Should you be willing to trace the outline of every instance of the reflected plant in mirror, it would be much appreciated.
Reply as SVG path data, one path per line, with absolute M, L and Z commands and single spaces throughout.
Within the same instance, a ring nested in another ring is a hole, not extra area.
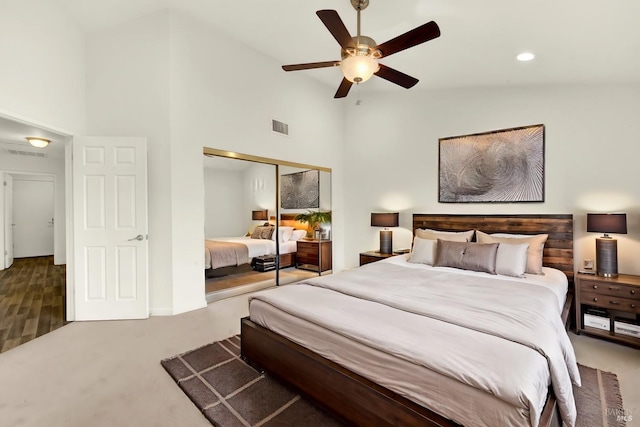
M 307 232 L 307 237 L 312 237 L 318 240 L 328 238 L 322 235 L 323 232 L 321 224 L 330 223 L 331 221 L 331 211 L 316 211 L 308 210 L 307 212 L 296 215 L 295 220 L 309 224 L 309 229 Z

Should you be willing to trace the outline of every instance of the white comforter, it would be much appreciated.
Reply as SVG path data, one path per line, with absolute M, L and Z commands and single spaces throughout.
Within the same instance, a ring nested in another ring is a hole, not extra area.
M 580 384 L 574 353 L 560 318 L 556 295 L 544 287 L 528 285 L 522 280 L 497 280 L 476 275 L 456 274 L 450 271 L 417 269 L 391 263 L 378 262 L 356 269 L 256 294 L 252 297 L 293 315 L 334 331 L 344 336 L 427 368 L 489 393 L 517 407 L 528 408 L 531 426 L 537 427 L 549 377 L 557 398 L 563 420 L 569 427 L 575 424 L 576 413 L 571 384 Z M 407 322 L 407 313 L 439 321 L 439 333 L 416 330 Z M 382 304 L 375 309 L 376 318 L 364 323 L 360 315 L 371 311 L 371 304 Z M 544 364 L 543 369 L 535 369 L 540 363 Z

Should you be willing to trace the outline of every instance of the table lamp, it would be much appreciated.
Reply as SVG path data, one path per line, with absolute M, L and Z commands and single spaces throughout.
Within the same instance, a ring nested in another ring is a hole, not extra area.
M 392 231 L 387 228 L 390 227 L 397 227 L 399 224 L 399 213 L 371 213 L 371 226 L 384 227 L 384 230 L 380 230 L 380 253 L 387 254 L 391 254 L 393 246 L 392 243 Z
M 605 234 L 602 237 L 596 238 L 596 270 L 598 275 L 606 277 L 615 277 L 618 275 L 617 254 L 617 240 L 611 237 L 608 233 L 623 234 L 627 234 L 626 213 L 587 213 L 587 232 L 600 232 Z

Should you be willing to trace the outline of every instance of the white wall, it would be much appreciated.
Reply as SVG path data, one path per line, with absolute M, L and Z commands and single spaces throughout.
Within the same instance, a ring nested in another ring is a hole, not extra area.
M 65 12 L 50 0 L 1 0 L 0 5 L 0 56 L 2 65 L 0 69 L 0 114 L 59 129 L 66 129 L 77 134 L 84 133 L 85 113 L 84 36 Z
M 54 205 L 54 264 L 58 265 L 62 264 L 66 264 L 66 253 L 65 190 L 65 167 L 63 159 L 43 158 L 38 158 L 30 156 L 10 155 L 0 150 L 0 171 L 10 173 L 42 174 L 53 175 L 54 179 L 54 192 L 55 196 Z
M 204 171 L 205 191 L 204 196 L 205 202 L 204 206 L 205 212 L 205 237 L 222 237 L 243 236 L 247 231 L 249 223 L 246 219 L 248 215 L 245 208 L 244 191 L 244 173 L 240 171 L 218 170 L 205 167 Z
M 170 101 L 169 80 L 170 47 L 169 38 L 169 16 L 167 12 L 161 12 L 92 34 L 87 39 L 87 134 L 95 136 L 144 136 L 148 141 L 149 262 L 150 304 L 152 314 L 173 314 L 172 245 L 171 236 L 173 225 L 171 207 L 172 190 L 169 105 Z M 202 157 L 197 165 L 184 166 L 202 170 Z M 202 195 L 197 202 L 202 211 Z M 179 280 L 175 287 L 182 287 Z M 199 230 L 203 230 L 202 220 Z
M 168 12 L 161 12 L 93 34 L 87 39 L 87 134 L 107 136 L 145 136 L 149 139 L 150 275 L 150 302 L 152 314 L 175 314 L 205 306 L 202 246 L 204 235 L 204 174 L 202 165 L 203 135 L 210 147 L 334 168 L 333 181 L 339 185 L 342 165 L 342 147 L 341 106 L 332 99 L 325 88 L 312 81 L 285 74 L 277 63 L 238 44 L 198 21 Z M 270 127 L 272 118 L 287 122 L 291 133 L 288 138 L 272 133 Z M 341 190 L 333 193 L 334 211 L 341 206 Z M 338 241 L 339 230 L 334 226 L 333 237 Z M 340 259 L 341 248 L 336 247 L 336 259 Z
M 394 231 L 394 248 L 410 247 L 412 213 L 569 213 L 574 215 L 575 223 L 574 235 L 576 268 L 580 267 L 583 259 L 595 257 L 595 233 L 586 233 L 586 212 L 627 212 L 629 235 L 618 235 L 619 272 L 640 275 L 640 266 L 637 256 L 640 251 L 640 190 L 638 186 L 638 159 L 640 155 L 638 140 L 640 129 L 640 85 L 613 85 L 609 86 L 585 86 L 517 87 L 430 91 L 402 91 L 371 95 L 359 106 L 351 106 L 347 114 L 346 155 L 348 159 L 346 199 L 346 265 L 357 265 L 359 252 L 378 247 L 378 230 L 369 226 L 369 214 L 375 210 L 400 211 L 400 228 Z M 545 203 L 488 204 L 438 204 L 438 138 L 540 123 L 545 125 Z
M 275 216 L 276 206 L 276 167 L 273 165 L 257 163 L 252 163 L 245 172 L 243 178 L 243 187 L 242 191 L 244 202 L 242 218 L 246 218 L 250 221 L 244 221 L 245 226 L 255 225 L 261 223 L 252 220 L 250 214 L 252 210 L 268 209 L 268 216 Z
M 174 223 L 182 225 L 180 231 L 174 230 L 173 237 L 174 282 L 181 282 L 181 286 L 174 289 L 175 310 L 180 310 L 200 295 L 204 295 L 202 275 L 201 251 L 203 214 L 203 174 L 201 164 L 203 134 L 207 136 L 208 147 L 334 168 L 334 183 L 341 186 L 342 150 L 341 104 L 333 100 L 327 89 L 308 79 L 301 79 L 283 72 L 278 63 L 238 44 L 197 21 L 176 14 L 172 16 L 171 61 L 171 142 L 172 214 Z M 271 122 L 274 118 L 289 124 L 289 138 L 271 132 Z M 341 194 L 334 192 L 334 208 L 341 209 Z M 335 259 L 341 259 L 342 250 L 338 246 Z

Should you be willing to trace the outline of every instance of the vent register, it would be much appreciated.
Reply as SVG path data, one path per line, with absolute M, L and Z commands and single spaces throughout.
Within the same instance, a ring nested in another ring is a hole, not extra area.
M 31 157 L 35 157 L 42 158 L 46 157 L 46 154 L 40 151 L 36 152 L 37 151 L 19 150 L 10 148 L 6 148 L 5 150 L 7 154 L 14 155 L 24 156 Z
M 288 124 L 276 120 L 272 120 L 272 131 L 278 133 L 285 135 L 288 135 Z

